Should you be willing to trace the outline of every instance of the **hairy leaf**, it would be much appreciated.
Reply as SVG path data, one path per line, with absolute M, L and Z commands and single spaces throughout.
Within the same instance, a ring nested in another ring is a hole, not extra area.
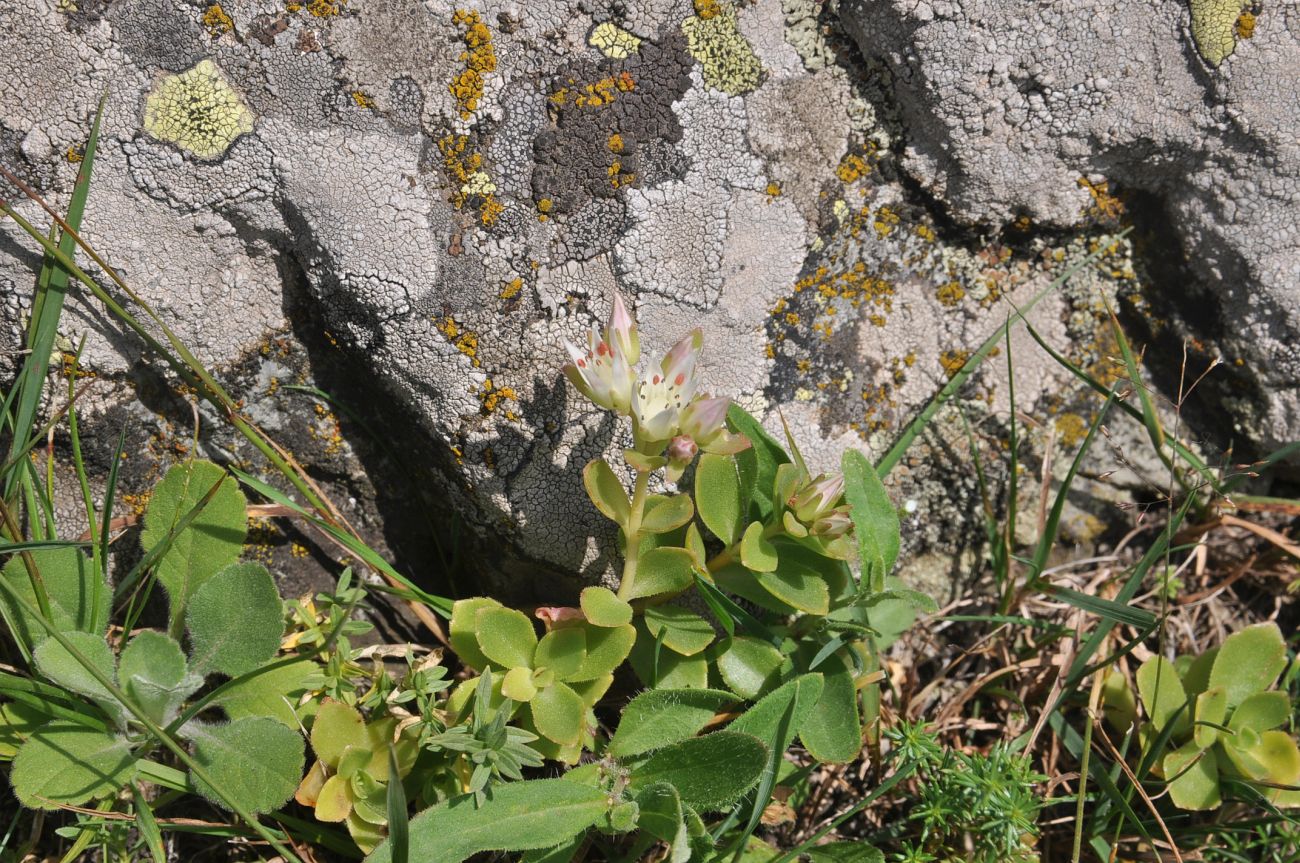
M 695 489 L 697 510 L 701 519 L 711 532 L 726 544 L 731 544 L 739 538 L 743 513 L 740 483 L 735 460 L 730 456 L 705 452 L 700 458 L 696 471 Z
M 292 796 L 303 774 L 304 760 L 303 741 L 299 735 L 276 720 L 266 717 L 247 717 L 222 725 L 188 724 L 183 731 L 194 744 L 194 758 L 223 792 L 251 813 L 269 812 L 279 808 Z M 191 781 L 200 792 L 214 802 L 221 803 L 221 795 L 196 777 L 191 776 Z
M 213 575 L 193 593 L 187 611 L 187 624 L 191 645 L 191 667 L 199 675 L 215 672 L 238 676 L 263 664 L 276 655 L 284 629 L 282 601 L 272 577 L 265 567 L 257 563 L 231 564 Z
M 714 811 L 724 808 L 738 799 L 757 782 L 770 753 L 760 740 L 750 735 L 737 733 L 728 730 L 685 740 L 658 750 L 633 770 L 628 781 L 633 792 L 658 783 L 666 783 L 676 788 L 683 803 L 701 811 Z
M 82 631 L 102 635 L 107 626 L 111 593 L 94 567 L 92 560 L 75 547 L 40 549 L 29 552 L 41 577 L 50 606 L 51 623 L 60 632 Z M 7 591 L 0 591 L 0 608 L 15 631 L 15 636 L 34 648 L 48 637 L 47 629 L 18 604 L 12 601 Z M 10 589 L 34 608 L 40 608 L 29 574 L 20 555 L 14 555 L 5 564 L 0 574 Z
M 9 774 L 9 780 L 20 802 L 29 808 L 52 809 L 61 805 L 81 805 L 90 800 L 113 794 L 136 774 L 136 761 L 125 738 L 79 725 L 55 721 L 38 730 L 18 751 Z
M 626 758 L 654 750 L 694 736 L 723 708 L 736 702 L 736 698 L 729 693 L 706 689 L 691 689 L 679 690 L 659 689 L 645 692 L 633 699 L 623 711 L 618 728 L 609 745 L 609 751 L 618 758 Z

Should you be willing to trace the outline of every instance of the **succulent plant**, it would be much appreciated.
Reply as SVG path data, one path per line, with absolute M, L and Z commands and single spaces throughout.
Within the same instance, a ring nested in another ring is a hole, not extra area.
M 1155 771 L 1167 781 L 1171 800 L 1182 809 L 1203 810 L 1217 808 L 1222 801 L 1221 783 L 1226 779 L 1246 782 L 1277 807 L 1300 807 L 1300 750 L 1295 739 L 1280 728 L 1289 722 L 1293 708 L 1286 693 L 1270 688 L 1288 663 L 1284 640 L 1276 623 L 1253 625 L 1229 636 L 1221 647 L 1173 662 L 1155 655 L 1141 665 L 1136 674 L 1138 694 L 1148 722 L 1139 732 L 1146 752 L 1158 746 L 1164 747 Z M 1113 699 L 1118 717 L 1130 715 L 1120 699 Z

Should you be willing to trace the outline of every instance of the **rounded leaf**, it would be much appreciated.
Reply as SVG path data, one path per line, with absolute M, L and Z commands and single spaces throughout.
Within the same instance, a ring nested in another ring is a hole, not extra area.
M 760 522 L 753 522 L 746 529 L 742 538 L 740 549 L 742 564 L 748 569 L 758 572 L 770 572 L 776 570 L 778 563 L 778 555 L 776 547 L 764 536 L 765 526 Z
M 629 656 L 637 637 L 637 631 L 631 623 L 616 627 L 585 626 L 586 646 L 586 654 L 581 666 L 577 671 L 566 676 L 565 681 L 569 683 L 599 679 L 614 672 Z
M 694 515 L 694 507 L 689 495 L 679 494 L 674 496 L 652 495 L 647 499 L 641 527 L 641 531 L 653 534 L 660 534 L 672 531 L 690 522 Z
M 643 617 L 647 629 L 654 640 L 662 640 L 663 644 L 675 652 L 685 656 L 692 656 L 702 651 L 714 641 L 715 633 L 709 622 L 699 615 L 680 607 L 668 605 L 646 607 Z
M 20 802 L 29 808 L 54 809 L 61 805 L 81 805 L 90 800 L 113 794 L 136 774 L 136 761 L 126 739 L 109 733 L 70 723 L 55 721 L 38 730 L 20 747 L 10 770 L 9 781 Z
M 1228 637 L 1220 648 L 1210 673 L 1209 687 L 1220 686 L 1224 689 L 1228 705 L 1235 706 L 1251 695 L 1267 690 L 1286 666 L 1286 647 L 1280 630 L 1276 623 L 1269 622 L 1246 627 Z
M 491 662 L 503 668 L 531 667 L 538 641 L 532 622 L 522 612 L 504 607 L 488 607 L 480 610 L 477 615 L 477 640 L 482 651 Z
M 657 547 L 642 553 L 638 562 L 636 577 L 629 599 L 679 593 L 689 587 L 694 581 L 694 556 L 684 548 L 668 547 Z
M 557 679 L 566 680 L 572 675 L 577 674 L 583 666 L 587 654 L 585 633 L 583 627 L 566 627 L 548 632 L 538 643 L 533 660 L 533 668 L 551 670 Z
M 732 456 L 710 453 L 702 454 L 696 469 L 695 489 L 696 505 L 699 516 L 709 530 L 725 544 L 730 545 L 739 537 L 746 502 L 742 502 L 742 491 L 735 460 Z
M 683 804 L 699 811 L 716 811 L 724 808 L 738 799 L 756 784 L 769 758 L 767 747 L 757 737 L 728 731 L 721 731 L 701 737 L 688 739 L 659 750 L 635 768 L 630 775 L 629 788 L 634 792 L 658 783 L 666 783 L 677 789 Z
M 598 510 L 609 519 L 620 525 L 626 525 L 630 514 L 630 503 L 626 489 L 607 462 L 602 458 L 596 458 L 589 462 L 583 470 L 583 483 L 589 497 Z
M 480 648 L 477 638 L 477 615 L 482 609 L 502 607 L 498 601 L 485 597 L 474 597 L 466 599 L 458 600 L 454 603 L 449 628 L 449 638 L 452 647 L 461 661 L 473 668 L 481 670 L 489 666 L 489 661 Z
M 207 726 L 192 724 L 187 727 L 187 735 L 194 744 L 194 758 L 217 786 L 212 788 L 191 774 L 191 780 L 202 794 L 218 804 L 225 805 L 218 789 L 253 814 L 274 811 L 291 798 L 303 774 L 304 760 L 303 742 L 299 735 L 275 720 L 267 717 L 248 717 L 225 725 Z
M 236 677 L 254 669 L 276 655 L 285 628 L 282 602 L 272 576 L 261 563 L 230 564 L 207 579 L 194 593 L 189 602 L 186 621 L 191 643 L 190 664 L 195 673 L 201 675 L 217 672 Z
M 588 622 L 597 627 L 617 627 L 631 622 L 633 612 L 632 607 L 607 588 L 599 586 L 586 587 L 581 593 L 580 605 Z
M 738 636 L 723 643 L 723 648 L 717 659 L 717 669 L 730 689 L 746 699 L 754 699 L 776 683 L 785 658 L 781 652 L 767 642 L 747 636 Z
M 581 737 L 586 710 L 586 706 L 574 690 L 563 683 L 558 682 L 539 691 L 529 704 L 534 725 L 541 734 L 555 743 L 562 745 L 576 745 Z
M 368 742 L 364 721 L 360 713 L 353 707 L 342 702 L 327 699 L 321 705 L 316 715 L 311 731 L 311 744 L 317 758 L 331 768 L 337 768 L 341 756 L 348 747 L 355 746 L 364 747 Z
M 668 690 L 658 689 L 644 692 L 633 699 L 623 710 L 617 730 L 609 744 L 609 752 L 619 758 L 626 758 L 654 750 L 694 736 L 720 711 L 736 702 L 735 696 L 718 690 L 702 689 Z
M 112 593 L 94 567 L 91 559 L 75 547 L 40 549 L 29 552 L 45 587 L 53 626 L 60 632 L 79 631 L 102 635 L 107 627 Z M 0 605 L 16 636 L 34 648 L 48 637 L 48 631 L 37 618 L 11 599 L 9 591 L 0 591 Z M 0 574 L 10 589 L 36 610 L 40 607 L 22 556 L 13 554 L 0 570 Z
M 504 676 L 501 689 L 504 696 L 518 702 L 530 702 L 538 691 L 533 679 L 533 671 L 525 666 L 520 666 L 510 669 Z

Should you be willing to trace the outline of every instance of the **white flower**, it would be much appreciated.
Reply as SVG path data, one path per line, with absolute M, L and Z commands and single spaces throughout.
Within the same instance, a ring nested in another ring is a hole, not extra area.
M 610 320 L 603 334 L 594 328 L 588 333 L 588 347 L 585 352 L 570 343 L 565 344 L 573 362 L 565 365 L 564 371 L 576 388 L 597 405 L 623 413 L 628 413 L 631 407 L 632 392 L 636 379 L 634 367 L 640 356 L 639 338 L 635 323 L 627 311 L 620 296 L 615 295 Z
M 696 362 L 703 343 L 702 331 L 697 328 L 674 346 L 662 360 L 658 370 L 646 370 L 636 383 L 632 414 L 634 433 L 638 446 L 666 442 L 674 437 L 680 427 L 680 414 L 693 400 L 697 387 Z

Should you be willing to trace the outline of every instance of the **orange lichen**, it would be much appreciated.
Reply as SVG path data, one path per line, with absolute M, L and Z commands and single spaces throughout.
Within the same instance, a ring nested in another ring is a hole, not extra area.
M 1089 424 L 1083 417 L 1076 413 L 1063 413 L 1055 419 L 1055 428 L 1061 442 L 1066 448 L 1071 448 L 1079 444 L 1087 434 Z
M 614 133 L 609 138 L 607 144 L 608 148 L 612 153 L 619 154 L 623 153 L 625 145 L 622 136 L 618 133 Z
M 886 237 L 893 232 L 895 228 L 900 222 L 900 216 L 887 206 L 882 206 L 877 211 L 873 220 L 873 226 L 877 234 L 882 238 Z
M 960 283 L 956 279 L 942 284 L 936 291 L 936 297 L 942 305 L 949 308 L 957 306 L 964 297 L 965 292 Z
M 939 362 L 946 375 L 950 378 L 954 377 L 962 368 L 968 360 L 971 352 L 963 350 L 947 350 L 942 352 L 939 358 Z
M 550 94 L 549 99 L 555 107 L 560 108 L 570 104 L 580 108 L 597 108 L 608 105 L 615 101 L 619 93 L 633 92 L 636 88 L 635 79 L 625 70 L 616 75 L 606 76 L 592 83 L 582 85 L 570 78 L 567 86 L 558 88 Z
M 914 230 L 916 235 L 927 242 L 934 242 L 936 238 L 936 234 L 930 226 L 923 224 L 919 224 Z
M 779 182 L 771 181 L 767 185 L 765 191 L 770 200 L 780 196 L 782 193 L 782 188 Z
M 1256 24 L 1256 16 L 1249 10 L 1245 10 L 1240 14 L 1235 23 L 1235 31 L 1238 37 L 1242 39 L 1249 39 L 1253 37 Z
M 356 106 L 363 109 L 374 109 L 375 103 L 371 97 L 361 91 L 353 91 L 350 96 Z
M 713 18 L 722 12 L 722 7 L 719 0 L 694 0 L 693 6 L 696 15 L 700 18 L 706 20 Z
M 486 75 L 496 70 L 497 62 L 491 32 L 476 11 L 456 9 L 452 22 L 463 29 L 462 40 L 466 47 L 458 59 L 465 64 L 465 68 L 449 86 L 450 93 L 456 100 L 462 120 L 468 120 L 477 109 L 484 92 Z
M 856 154 L 851 153 L 845 155 L 837 167 L 835 172 L 837 177 L 846 184 L 852 183 L 867 175 L 871 171 L 870 167 L 864 158 Z
M 234 21 L 219 3 L 213 3 L 203 14 L 201 22 L 213 38 L 218 37 L 234 29 Z
M 469 359 L 473 367 L 478 368 L 481 364 L 478 354 L 479 344 L 479 337 L 477 333 L 465 328 L 450 315 L 446 315 L 440 320 L 434 319 L 435 326 L 457 350 Z
M 443 168 L 457 189 L 450 200 L 459 211 L 472 201 L 476 201 L 481 223 L 485 228 L 495 225 L 505 206 L 493 195 L 495 188 L 482 170 L 483 164 L 482 155 L 471 146 L 471 139 L 468 135 L 450 134 L 438 140 L 438 146 L 443 158 Z
M 523 287 L 523 278 L 516 278 L 508 283 L 504 283 L 502 289 L 499 294 L 499 298 L 505 300 L 511 300 L 520 293 Z
M 481 413 L 486 416 L 503 409 L 508 402 L 518 402 L 517 393 L 510 386 L 496 386 L 491 378 L 483 381 L 482 390 L 478 394 L 481 407 Z M 505 407 L 504 414 L 509 421 L 517 421 L 519 418 L 517 413 L 511 409 Z
M 74 164 L 78 164 L 82 162 L 84 158 L 83 153 L 79 152 L 74 146 L 69 146 L 66 152 L 65 156 L 68 162 Z
M 1088 191 L 1092 199 L 1092 203 L 1087 211 L 1087 215 L 1104 221 L 1117 222 L 1125 215 L 1125 207 L 1122 201 L 1109 191 L 1109 183 L 1105 181 L 1094 183 L 1081 176 L 1077 181 L 1078 185 Z

